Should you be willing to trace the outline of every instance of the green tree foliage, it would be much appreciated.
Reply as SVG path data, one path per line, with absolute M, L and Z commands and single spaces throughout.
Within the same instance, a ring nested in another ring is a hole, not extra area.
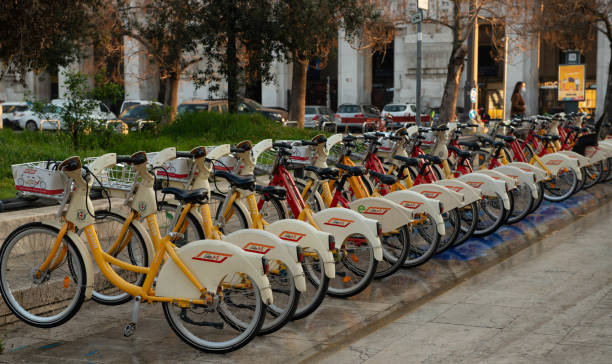
M 0 78 L 11 71 L 23 75 L 29 71 L 37 72 L 58 66 L 64 66 L 77 59 L 79 50 L 82 44 L 87 41 L 94 30 L 91 21 L 93 15 L 100 4 L 100 0 L 57 0 L 49 1 L 27 0 L 1 0 L 0 5 Z

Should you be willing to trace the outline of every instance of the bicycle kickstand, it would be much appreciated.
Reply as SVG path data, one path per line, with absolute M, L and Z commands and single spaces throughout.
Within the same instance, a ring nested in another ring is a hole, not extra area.
M 138 321 L 138 315 L 141 301 L 141 297 L 137 295 L 134 299 L 134 305 L 132 315 L 132 320 L 125 328 L 123 333 L 125 337 L 129 337 L 130 336 L 135 332 L 137 323 Z

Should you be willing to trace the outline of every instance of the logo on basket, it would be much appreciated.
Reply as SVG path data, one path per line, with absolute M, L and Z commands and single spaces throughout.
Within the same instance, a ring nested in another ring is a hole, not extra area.
M 420 193 L 428 198 L 434 199 L 437 197 L 442 194 L 442 192 L 428 191 L 423 191 Z
M 459 192 L 464 189 L 464 187 L 456 186 L 444 186 L 447 188 L 456 192 Z
M 272 246 L 251 242 L 244 246 L 243 250 L 250 252 L 262 254 L 266 254 L 267 253 L 271 250 L 275 248 Z
M 480 188 L 484 183 L 485 182 L 468 181 L 469 182 L 465 182 L 469 185 L 475 188 Z
M 364 214 L 379 215 L 385 215 L 390 209 L 391 208 L 369 206 L 371 207 L 369 207 L 363 211 Z
M 32 168 L 28 168 L 22 171 L 24 172 L 22 173 L 27 174 L 36 174 L 37 170 Z
M 279 234 L 279 237 L 284 240 L 292 241 L 293 242 L 297 242 L 301 240 L 307 234 L 303 234 L 294 232 L 287 231 L 283 231 L 283 232 Z
M 192 259 L 197 260 L 216 263 L 222 263 L 226 260 L 232 256 L 232 254 L 228 254 L 208 251 L 202 251 L 196 256 L 192 257 Z
M 84 210 L 80 209 L 78 211 L 77 209 L 76 215 L 77 219 L 83 221 L 81 220 L 85 220 L 86 216 L 86 214 Z
M 559 165 L 564 161 L 562 160 L 550 160 L 545 164 L 548 165 Z
M 330 218 L 327 222 L 323 223 L 326 225 L 335 226 L 345 228 L 354 222 L 353 220 L 349 220 L 338 218 Z
M 138 205 L 139 210 L 142 211 L 146 210 L 147 206 L 146 202 L 142 201 L 144 202 L 140 202 Z
M 424 204 L 422 202 L 408 201 L 402 201 L 401 204 L 403 206 L 410 209 L 416 209 L 420 207 L 420 206 Z

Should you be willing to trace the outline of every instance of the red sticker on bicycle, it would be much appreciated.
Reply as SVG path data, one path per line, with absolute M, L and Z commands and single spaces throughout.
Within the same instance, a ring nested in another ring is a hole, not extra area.
M 458 192 L 464 189 L 464 187 L 456 186 L 443 186 L 445 187 L 456 192 Z
M 229 258 L 232 257 L 232 254 L 228 254 L 209 251 L 202 251 L 196 256 L 192 257 L 192 259 L 197 260 L 216 263 L 222 263 Z
M 363 210 L 363 214 L 380 215 L 384 215 L 391 209 L 389 208 L 381 207 L 377 207 L 369 206 L 364 212 Z
M 303 238 L 307 234 L 303 234 L 294 232 L 287 231 L 283 231 L 283 232 L 279 234 L 279 237 L 284 240 L 292 241 L 293 242 L 297 242 Z
M 323 224 L 327 225 L 340 227 L 345 228 L 354 222 L 355 221 L 338 218 L 332 218 Z
M 411 209 L 416 209 L 422 205 L 424 204 L 422 202 L 406 201 L 402 201 L 400 204 L 405 207 Z
M 522 170 L 526 172 L 532 172 L 530 169 L 526 168 L 519 168 Z
M 548 165 L 559 165 L 564 161 L 562 160 L 550 160 L 545 164 Z
M 437 197 L 442 194 L 442 192 L 430 191 L 421 191 L 421 194 L 427 197 L 427 198 L 434 199 Z
M 243 250 L 250 252 L 262 254 L 266 254 L 266 253 L 275 248 L 272 246 L 250 242 L 248 243 L 248 244 L 244 246 Z
M 479 188 L 485 183 L 483 182 L 479 182 L 471 181 L 467 181 L 469 182 L 465 182 L 469 185 L 475 188 Z

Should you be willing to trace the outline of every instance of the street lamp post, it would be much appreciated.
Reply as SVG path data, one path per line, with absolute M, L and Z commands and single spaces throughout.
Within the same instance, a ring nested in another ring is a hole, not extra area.
M 416 82 L 416 115 L 415 119 L 417 126 L 421 126 L 421 92 L 422 70 L 422 30 L 423 10 L 428 10 L 428 0 L 417 0 L 417 5 L 418 11 L 412 18 L 412 23 L 417 23 L 417 59 Z

